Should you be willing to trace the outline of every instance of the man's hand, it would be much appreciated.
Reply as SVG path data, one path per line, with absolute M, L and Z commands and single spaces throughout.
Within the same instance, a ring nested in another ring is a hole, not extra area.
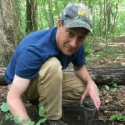
M 96 108 L 99 109 L 101 103 L 100 102 L 99 94 L 98 93 L 98 89 L 95 83 L 93 82 L 95 81 L 92 81 L 88 83 L 84 92 L 81 97 L 81 101 L 82 99 L 83 101 L 86 96 L 90 96 Z
M 88 71 L 87 70 L 85 65 L 81 66 L 83 67 L 75 67 L 74 65 L 75 74 L 86 84 L 86 88 L 83 94 L 82 95 L 81 100 L 83 100 L 86 96 L 90 96 L 96 108 L 99 109 L 101 103 L 100 100 L 98 92 L 98 89 L 95 83 L 91 78 Z
M 15 76 L 13 82 L 7 95 L 7 102 L 9 105 L 9 106 L 11 112 L 14 116 L 18 116 L 19 118 L 19 120 L 27 119 L 31 120 L 30 119 L 27 113 L 21 98 L 26 89 L 28 88 L 30 81 L 29 79 L 25 79 L 20 77 L 16 75 Z

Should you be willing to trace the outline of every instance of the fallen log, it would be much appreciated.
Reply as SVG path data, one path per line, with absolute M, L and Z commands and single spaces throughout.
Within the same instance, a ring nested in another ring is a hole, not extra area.
M 104 84 L 105 86 L 105 84 L 116 83 L 120 85 L 125 85 L 125 66 L 117 65 L 119 66 L 115 65 L 110 65 L 112 66 L 102 66 L 92 67 L 88 67 L 88 70 L 91 75 L 91 76 L 96 83 L 96 84 L 100 85 Z
M 125 85 L 125 66 L 117 65 L 112 65 L 110 66 L 87 66 L 87 68 L 92 78 L 96 83 L 98 85 L 104 85 L 108 84 L 107 85 L 111 83 L 117 83 L 119 85 Z M 5 71 L 5 67 L 1 68 L 0 69 L 0 85 L 6 85 L 6 82 L 4 76 Z M 75 72 L 72 70 L 65 70 L 62 72 L 73 73 Z
M 5 80 L 5 69 L 7 68 L 3 67 L 1 68 L 0 69 L 0 85 L 7 85 L 6 81 Z
M 87 68 L 92 78 L 95 82 L 97 85 L 109 85 L 111 83 L 117 83 L 119 85 L 125 85 L 125 66 L 117 65 L 112 65 L 110 66 L 87 66 Z M 68 70 L 64 71 L 64 72 L 75 73 L 73 72 L 75 71 L 71 70 L 66 71 Z

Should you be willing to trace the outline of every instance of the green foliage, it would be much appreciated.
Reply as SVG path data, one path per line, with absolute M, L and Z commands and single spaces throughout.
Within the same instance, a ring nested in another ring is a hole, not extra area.
M 3 102 L 0 108 L 1 110 L 1 111 L 5 112 L 9 111 L 9 105 L 7 103 Z
M 91 2 L 88 0 L 81 2 L 85 4 L 92 10 L 93 15 L 93 19 L 94 35 L 98 36 L 102 35 L 105 39 L 104 35 L 105 37 L 104 29 L 105 31 L 105 23 L 104 21 L 106 20 L 108 24 L 109 19 L 111 20 L 110 25 L 114 30 L 114 34 L 116 35 L 120 35 L 125 34 L 125 24 L 124 26 L 125 20 L 125 14 L 124 12 L 125 0 L 120 0 L 118 4 L 118 14 L 117 12 L 116 3 L 118 3 L 114 0 L 111 0 L 109 5 L 111 8 L 110 7 L 111 12 L 109 13 L 112 15 L 104 15 L 104 1 L 100 1 L 102 2 L 100 4 L 99 1 L 95 0 L 92 0 Z M 50 15 L 51 16 L 53 16 L 54 22 L 54 26 L 56 26 L 57 19 L 58 19 L 61 12 L 68 3 L 73 2 L 79 2 L 79 0 L 66 0 L 68 1 L 63 0 L 57 1 L 58 0 L 49 1 L 49 2 L 44 0 L 39 0 L 37 1 L 38 9 L 38 17 L 39 23 L 38 21 L 39 27 L 39 29 L 45 29 L 49 28 L 50 19 Z M 24 34 L 25 34 L 26 22 L 26 1 L 24 0 L 14 0 L 15 2 L 16 7 L 20 22 L 23 33 Z M 52 5 L 51 6 L 52 8 L 51 15 L 50 14 L 49 6 Z M 109 38 L 111 34 L 112 36 L 113 34 L 113 32 L 107 33 L 108 35 Z M 114 18 L 116 19 L 116 23 L 115 25 L 113 24 Z M 116 17 L 117 18 L 115 18 L 115 14 L 117 14 Z M 109 18 L 107 17 L 110 16 Z M 101 35 L 100 33 L 101 30 Z M 48 4 L 50 3 L 50 5 Z M 103 22 L 100 22 L 101 21 Z
M 85 45 L 85 56 L 88 56 L 89 55 L 91 50 L 88 45 Z
M 42 116 L 44 116 L 44 107 L 42 107 L 44 106 L 40 107 L 39 112 L 39 116 L 43 117 L 42 118 L 36 123 L 33 121 L 27 120 L 29 119 L 24 119 L 20 121 L 18 117 L 19 116 L 13 116 L 9 111 L 9 105 L 6 103 L 4 101 L 0 107 L 0 110 L 6 114 L 4 116 L 3 114 L 1 121 L 0 120 L 0 125 L 2 125 L 4 121 L 9 120 L 13 121 L 15 124 L 24 125 L 22 124 L 28 123 L 28 125 L 35 125 L 33 124 L 37 125 L 41 125 L 40 124 L 45 122 L 46 120 L 47 119 Z
M 22 32 L 22 36 L 23 34 L 22 38 L 23 37 L 27 34 L 25 34 L 26 24 L 26 0 L 14 0 L 14 1 L 16 12 L 18 16 L 18 18 L 20 22 L 20 28 Z
M 42 107 L 44 106 L 40 107 L 39 112 L 39 116 L 43 117 L 42 116 L 44 115 L 44 107 Z
M 49 1 L 43 0 L 37 0 L 38 12 L 38 29 L 41 30 L 50 28 L 49 25 L 50 27 L 51 18 L 49 17 L 52 17 L 53 22 L 54 26 L 57 26 L 57 20 L 59 17 L 61 12 L 68 3 L 73 2 L 80 2 L 80 1 L 88 6 L 91 10 L 93 14 L 93 37 L 92 39 L 96 40 L 92 43 L 94 44 L 94 42 L 99 43 L 100 41 L 106 44 L 107 40 L 111 40 L 113 41 L 114 36 L 123 35 L 125 35 L 125 11 L 124 7 L 125 5 L 125 0 L 111 0 L 109 4 L 106 3 L 104 7 L 104 1 L 100 0 L 101 1 L 95 0 L 87 0 L 83 1 L 79 0 L 58 0 L 60 1 L 54 0 Z M 26 0 L 14 0 L 15 7 L 16 11 L 15 11 L 18 15 L 19 22 L 20 26 L 19 28 L 22 32 L 23 34 L 22 38 L 23 37 L 27 34 L 25 32 L 26 26 L 26 21 L 27 23 L 26 16 Z M 91 60 L 90 61 L 98 59 L 102 59 L 102 60 L 106 58 L 110 59 L 111 58 L 116 59 L 114 58 L 118 57 L 118 53 L 109 54 L 109 52 L 107 52 L 108 48 L 108 47 L 104 49 L 106 51 L 101 51 L 97 53 L 91 54 L 91 50 L 95 49 L 91 47 L 93 46 L 92 44 L 90 49 L 90 46 L 87 46 L 85 51 L 85 55 L 87 55 L 87 60 Z M 5 54 L 4 57 L 7 56 L 7 64 L 10 59 L 11 55 Z M 3 66 L 3 64 L 6 64 L 4 60 L 1 61 L 0 66 Z M 104 13 L 108 10 L 112 11 L 109 13 L 111 14 Z M 108 24 L 110 27 L 109 31 L 108 29 Z M 107 8 L 105 11 L 104 12 L 104 8 Z M 12 50 L 10 49 L 6 49 L 9 51 Z M 98 37 L 98 39 L 100 40 L 96 41 Z M 51 7 L 51 12 L 50 9 L 50 5 Z M 15 49 L 13 48 L 12 48 L 13 51 Z M 108 6 L 109 7 L 111 8 L 108 9 Z M 118 6 L 118 9 L 117 11 L 117 8 Z M 92 42 L 90 41 L 89 41 L 87 42 Z M 109 15 L 109 19 L 108 17 Z
M 111 90 L 110 89 L 108 85 L 106 85 L 104 86 L 107 91 Z
M 110 83 L 110 86 L 106 85 L 104 85 L 104 88 L 108 91 L 114 93 L 116 92 L 118 88 L 116 87 L 118 87 L 117 84 L 118 83 Z
M 114 121 L 116 120 L 119 121 L 125 122 L 125 116 L 119 115 L 111 115 L 109 119 L 109 120 Z

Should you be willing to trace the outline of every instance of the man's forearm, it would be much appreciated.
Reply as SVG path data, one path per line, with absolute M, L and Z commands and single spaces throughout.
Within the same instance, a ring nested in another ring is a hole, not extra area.
M 75 69 L 75 72 L 76 76 L 77 76 L 83 81 L 87 84 L 88 83 L 93 80 L 91 78 L 89 74 L 89 73 L 86 68 L 86 66 L 84 66 L 79 69 Z
M 24 120 L 28 119 L 30 120 L 30 119 L 28 115 L 24 105 L 21 99 L 19 98 L 12 98 L 14 99 L 9 98 L 8 100 L 7 98 L 7 102 L 9 105 L 10 110 L 12 114 L 12 115 L 17 116 L 18 116 L 19 120 L 23 120 L 26 119 Z
M 97 109 L 99 109 L 101 103 L 100 100 L 99 96 L 98 91 L 97 85 L 95 83 L 91 78 L 88 71 L 87 70 L 85 66 L 83 66 L 83 67 L 75 69 L 75 73 L 85 84 L 86 82 L 86 88 L 84 92 L 81 97 L 81 100 L 84 100 L 85 97 L 89 95 L 93 101 L 95 106 L 96 106 Z

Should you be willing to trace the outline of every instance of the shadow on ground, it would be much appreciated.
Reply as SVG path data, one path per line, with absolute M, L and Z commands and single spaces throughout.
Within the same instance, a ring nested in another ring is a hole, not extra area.
M 63 115 L 62 120 L 69 125 L 117 125 L 116 123 L 109 121 L 103 121 L 98 119 L 98 112 L 96 112 L 94 119 L 91 124 L 87 123 L 88 121 L 85 123 L 85 119 L 86 119 L 84 116 L 84 114 L 81 114 L 81 110 L 79 104 L 73 104 L 71 105 L 64 105 L 63 108 Z M 27 109 L 28 113 L 32 120 L 37 122 L 40 118 L 38 115 L 37 109 L 36 107 L 31 105 L 27 103 L 28 107 L 27 105 L 28 108 Z M 15 124 L 10 120 L 6 120 L 8 121 L 4 121 L 2 125 L 17 125 Z M 4 114 L 1 111 L 0 114 L 0 120 Z M 88 120 L 91 120 L 89 117 Z

